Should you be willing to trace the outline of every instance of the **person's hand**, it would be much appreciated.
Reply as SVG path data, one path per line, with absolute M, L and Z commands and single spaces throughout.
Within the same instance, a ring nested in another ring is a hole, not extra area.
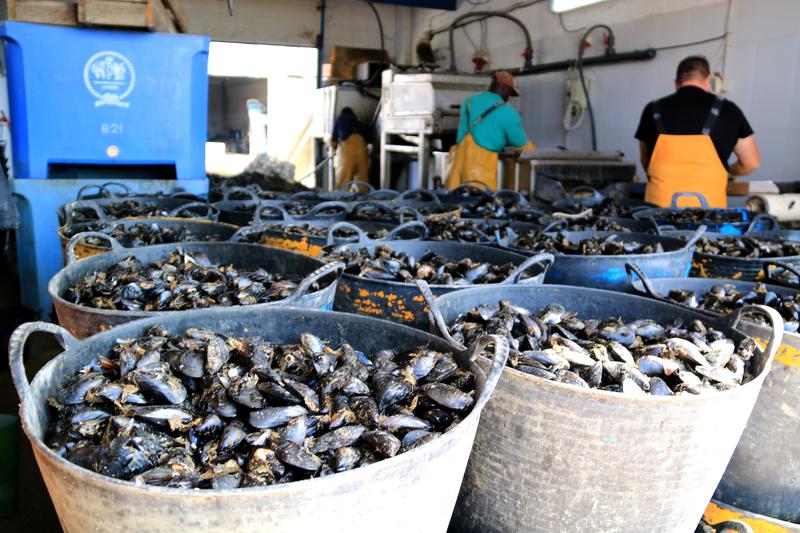
M 525 151 L 533 151 L 536 149 L 536 145 L 532 141 L 528 140 L 528 142 L 524 145 L 520 147 L 514 147 L 514 149 L 518 154 Z

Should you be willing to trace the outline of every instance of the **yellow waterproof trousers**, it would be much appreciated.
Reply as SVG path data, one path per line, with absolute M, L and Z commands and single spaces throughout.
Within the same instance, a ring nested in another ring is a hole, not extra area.
M 355 180 L 365 182 L 369 182 L 368 171 L 368 158 L 367 145 L 363 136 L 354 132 L 344 140 L 339 142 L 338 148 L 340 161 L 337 170 L 337 188 L 343 183 Z
M 465 182 L 472 181 L 479 181 L 492 190 L 497 190 L 497 170 L 499 157 L 498 153 L 486 149 L 477 144 L 471 134 L 467 133 L 459 144 L 451 148 L 448 157 L 448 163 L 450 168 L 445 185 L 447 189 L 453 189 Z M 530 142 L 517 150 L 535 150 L 535 145 Z

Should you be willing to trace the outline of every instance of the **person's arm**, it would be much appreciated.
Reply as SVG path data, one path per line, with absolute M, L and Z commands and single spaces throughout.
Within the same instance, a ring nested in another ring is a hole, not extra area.
M 655 144 L 655 140 L 658 135 L 653 117 L 652 108 L 652 104 L 648 104 L 644 108 L 640 118 L 639 124 L 635 133 L 635 138 L 639 141 L 640 153 L 640 161 L 644 171 L 645 176 L 649 178 L 647 174 L 649 163 L 652 155 L 649 148 L 650 144 Z
M 738 176 L 744 176 L 753 172 L 759 168 L 761 163 L 760 158 L 760 153 L 754 135 L 752 134 L 744 138 L 740 138 L 735 146 L 734 150 L 737 160 L 729 168 L 731 174 Z
M 335 120 L 332 132 L 331 134 L 330 145 L 333 149 L 336 149 L 341 136 L 342 120 L 341 115 L 335 119 Z
M 509 114 L 511 118 L 506 122 L 506 133 L 507 145 L 520 149 L 524 148 L 528 145 L 529 141 L 523 126 L 522 123 L 521 117 L 515 110 L 514 112 Z
M 456 142 L 461 142 L 467 132 L 467 106 L 468 98 L 465 98 L 461 105 L 460 112 L 459 125 L 457 134 L 457 138 Z
M 640 155 L 640 161 L 642 166 L 646 174 L 649 165 L 651 154 L 650 156 L 649 149 L 647 143 L 643 141 L 639 141 Z

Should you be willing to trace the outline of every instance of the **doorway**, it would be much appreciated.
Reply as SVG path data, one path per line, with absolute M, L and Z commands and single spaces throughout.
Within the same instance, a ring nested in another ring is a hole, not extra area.
M 294 179 L 299 180 L 308 174 L 314 167 L 314 145 L 311 129 L 313 106 L 308 104 L 313 100 L 316 84 L 317 52 L 316 48 L 225 42 L 211 42 L 208 65 L 209 81 L 208 141 L 206 148 L 206 165 L 208 173 L 230 176 L 240 173 L 263 154 L 274 160 L 288 162 L 294 165 Z M 305 184 L 314 186 L 313 174 L 304 180 Z

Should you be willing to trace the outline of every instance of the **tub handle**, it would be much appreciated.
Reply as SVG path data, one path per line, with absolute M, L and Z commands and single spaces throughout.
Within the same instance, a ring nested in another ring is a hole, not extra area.
M 505 280 L 499 283 L 502 284 L 520 284 L 533 283 L 529 280 L 520 280 L 521 276 L 532 267 L 538 265 L 543 265 L 543 270 L 542 274 L 545 275 L 555 261 L 555 257 L 549 253 L 545 252 L 529 257 L 514 269 Z
M 367 195 L 367 199 L 373 201 L 390 201 L 396 199 L 400 194 L 398 191 L 390 189 L 378 189 L 372 191 Z
M 546 225 L 540 232 L 543 233 L 566 230 L 568 224 L 566 218 L 558 218 L 558 219 Z
M 439 205 L 442 203 L 436 194 L 426 189 L 417 188 L 409 190 L 402 193 L 395 200 L 399 202 L 406 201 L 413 201 L 430 202 Z
M 763 264 L 762 269 L 764 280 L 768 282 L 776 281 L 778 284 L 788 286 L 795 289 L 800 289 L 800 272 L 792 265 L 787 263 L 771 260 L 766 260 Z M 776 267 L 784 269 L 794 275 L 799 280 L 796 282 L 792 282 L 780 280 L 776 280 L 773 276 L 772 271 L 769 267 Z
M 253 233 L 258 233 L 266 230 L 268 224 L 264 223 L 265 224 L 245 226 L 241 227 L 234 232 L 227 241 L 228 242 L 236 243 L 239 242 L 246 236 Z
M 442 315 L 435 298 L 427 282 L 418 278 L 415 282 L 428 307 L 428 316 L 430 323 L 436 327 L 439 331 L 440 335 L 452 344 L 456 346 L 462 351 L 467 350 L 465 346 L 454 339 L 451 335 Z
M 111 197 L 124 197 L 131 196 L 134 194 L 131 190 L 126 184 L 119 182 L 106 182 L 102 184 L 103 190 Z M 111 190 L 112 187 L 117 187 L 121 189 L 122 193 L 116 193 Z
M 427 226 L 424 222 L 418 221 L 409 221 L 411 222 L 404 223 L 397 226 L 390 231 L 380 240 L 385 241 L 397 240 L 399 239 L 398 235 L 403 231 L 416 229 L 420 231 L 419 236 L 409 239 L 404 240 L 422 240 L 427 237 L 429 231 Z
M 181 216 L 185 211 L 196 208 L 206 209 L 206 215 L 200 215 L 201 218 L 205 218 L 212 221 L 217 221 L 219 216 L 219 210 L 217 207 L 205 202 L 199 201 L 197 202 L 191 202 L 178 207 L 170 212 L 168 216 L 179 218 L 195 218 L 191 216 Z
M 494 344 L 494 353 L 491 359 L 491 367 L 486 378 L 484 386 L 474 405 L 473 409 L 481 410 L 488 401 L 500 378 L 505 367 L 510 348 L 508 340 L 504 337 L 497 335 L 483 335 L 474 341 L 467 351 L 466 356 L 471 361 L 475 361 L 489 344 Z
M 301 298 L 307 294 L 312 284 L 332 273 L 336 273 L 336 277 L 333 283 L 336 284 L 345 268 L 345 264 L 338 261 L 328 263 L 312 272 L 299 283 L 295 292 L 284 300 L 283 303 L 290 305 L 298 303 Z
M 9 357 L 9 364 L 14 384 L 21 402 L 25 401 L 30 388 L 24 365 L 24 350 L 27 339 L 32 333 L 41 332 L 47 332 L 53 334 L 64 349 L 68 349 L 79 342 L 69 331 L 58 325 L 41 321 L 25 323 L 15 329 L 10 338 L 8 351 Z
M 663 296 L 658 293 L 652 286 L 649 279 L 637 265 L 630 263 L 626 263 L 625 267 L 630 285 L 637 293 L 659 300 L 666 300 Z M 636 285 L 636 277 L 642 283 L 643 288 L 639 289 Z
M 174 199 L 184 199 L 189 200 L 192 202 L 206 202 L 203 198 L 195 194 L 185 191 L 176 191 L 171 193 L 170 193 L 168 197 Z
M 338 243 L 335 234 L 338 230 L 347 229 L 356 233 L 357 237 L 356 243 L 362 245 L 366 245 L 373 242 L 363 230 L 357 226 L 347 222 L 341 221 L 335 223 L 330 226 L 327 233 L 326 244 L 328 246 Z
M 94 184 L 86 184 L 80 188 L 75 199 L 79 201 L 86 199 L 86 196 L 88 196 L 88 192 L 92 191 L 96 193 L 97 196 L 102 197 L 106 197 L 107 195 L 104 185 Z
M 292 194 L 288 197 L 288 201 L 305 200 L 315 202 L 321 199 L 320 195 L 314 191 L 300 191 Z
M 246 196 L 245 200 L 251 200 L 255 201 L 258 200 L 258 196 L 251 190 L 244 187 L 234 186 L 236 187 L 229 187 L 224 190 L 223 197 L 223 201 L 227 201 L 231 200 L 230 196 L 235 193 L 238 193 Z
M 764 368 L 763 372 L 768 372 L 771 366 L 772 361 L 778 350 L 782 342 L 784 331 L 784 321 L 781 315 L 775 310 L 769 307 L 762 305 L 746 305 L 739 308 L 730 315 L 729 324 L 731 328 L 736 329 L 744 315 L 749 314 L 760 314 L 766 318 L 771 323 L 772 331 L 766 347 L 764 351 L 767 359 Z
M 780 224 L 776 217 L 767 213 L 758 213 L 753 219 L 744 233 L 745 235 L 759 231 L 777 231 L 781 230 Z M 759 228 L 761 223 L 766 223 L 766 228 Z
M 295 221 L 296 219 L 290 215 L 288 213 L 282 205 L 271 203 L 262 203 L 264 202 L 258 204 L 254 212 L 252 221 L 252 225 L 257 226 L 261 225 L 266 222 L 262 217 L 262 210 L 267 209 L 277 211 L 282 215 L 280 220 L 287 221 Z
M 454 197 L 467 197 L 473 195 L 470 193 L 475 192 L 485 198 L 491 198 L 494 194 L 492 190 L 486 187 L 486 185 L 476 180 L 468 180 L 452 190 L 450 194 Z
M 480 190 L 487 193 L 492 194 L 493 192 L 491 188 L 485 183 L 479 180 L 467 180 L 462 182 L 460 186 L 454 189 L 453 191 L 456 191 L 463 187 L 469 187 Z
M 581 201 L 586 201 L 586 199 L 580 199 L 575 195 L 583 193 L 588 193 L 591 195 L 590 200 L 597 202 L 604 200 L 604 196 L 596 189 L 590 186 L 583 185 L 574 187 L 570 192 L 569 199 L 574 202 L 581 203 Z
M 411 206 L 407 205 L 399 206 L 398 218 L 400 223 L 405 223 L 407 214 L 410 218 L 407 220 L 416 220 L 424 222 L 425 218 L 418 210 Z
M 682 249 L 684 250 L 689 249 L 694 246 L 694 245 L 703 235 L 706 232 L 707 226 L 701 224 L 695 231 L 687 240 L 686 245 Z
M 658 236 L 662 236 L 664 235 L 663 231 L 667 230 L 667 226 L 663 227 L 658 224 L 656 220 L 653 216 L 648 216 L 645 220 L 650 223 L 654 232 Z
M 397 218 L 397 214 L 391 206 L 381 202 L 372 200 L 365 200 L 354 205 L 350 211 L 350 216 L 357 215 L 362 210 L 368 207 L 374 208 L 386 215 L 389 218 L 393 220 Z
M 754 528 L 742 520 L 725 520 L 727 521 L 720 522 L 711 526 L 715 532 L 720 533 L 754 533 Z
M 130 188 L 125 185 L 125 184 L 117 182 L 107 182 L 100 185 L 96 184 L 86 184 L 80 188 L 77 194 L 77 200 L 84 200 L 87 195 L 87 191 L 91 191 L 96 189 L 98 195 L 102 197 L 123 197 L 132 195 Z M 122 189 L 122 193 L 118 194 L 111 190 L 110 187 L 118 187 Z
M 693 198 L 697 199 L 700 203 L 702 208 L 709 209 L 710 207 L 707 200 L 703 194 L 698 192 L 678 192 L 674 193 L 671 201 L 670 208 L 675 209 L 679 209 L 677 203 L 680 198 Z
M 501 189 L 493 194 L 493 198 L 497 199 L 501 199 L 501 202 L 505 197 L 509 198 L 509 203 L 514 204 L 520 206 L 524 206 L 528 205 L 527 199 L 519 192 L 512 189 Z
M 118 241 L 113 237 L 105 233 L 94 231 L 87 232 L 82 232 L 75 235 L 69 240 L 66 247 L 67 257 L 67 266 L 79 261 L 75 254 L 75 248 L 78 243 L 89 237 L 99 238 L 108 242 L 113 252 L 114 251 L 125 250 L 126 248 Z
M 335 208 L 341 213 L 347 213 L 347 206 L 345 203 L 338 201 L 326 201 L 316 205 L 303 215 L 295 217 L 298 220 L 308 220 L 316 218 L 321 211 L 326 209 Z M 320 217 L 327 217 L 331 215 L 320 215 Z
M 358 192 L 359 188 L 363 188 L 367 190 L 367 192 L 373 192 L 376 190 L 369 182 L 352 180 L 342 183 L 337 190 L 345 192 Z
M 96 214 L 98 221 L 103 222 L 107 221 L 108 217 L 101 207 L 94 200 L 79 200 L 68 203 L 64 207 L 65 223 L 68 227 L 74 223 L 73 219 L 75 210 L 86 209 L 93 211 Z

